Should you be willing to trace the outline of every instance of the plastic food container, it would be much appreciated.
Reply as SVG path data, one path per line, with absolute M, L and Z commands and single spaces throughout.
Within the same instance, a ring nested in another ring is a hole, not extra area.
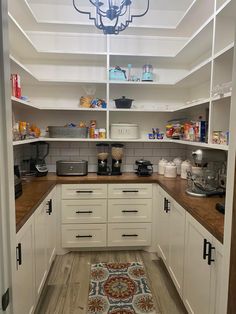
M 74 127 L 53 126 L 49 126 L 48 128 L 49 132 L 49 137 L 52 138 L 87 138 L 88 132 L 88 128 L 86 127 L 82 128 Z
M 116 108 L 120 108 L 127 109 L 131 108 L 133 100 L 134 99 L 129 99 L 124 96 L 121 97 L 123 98 L 115 99 L 114 99 L 116 107 Z
M 111 138 L 114 139 L 138 139 L 139 137 L 139 128 L 137 124 L 123 124 L 119 123 L 117 124 L 111 124 Z
M 177 175 L 181 175 L 181 169 L 182 159 L 178 157 L 173 160 L 173 161 L 175 164 L 177 168 Z
M 158 164 L 158 172 L 160 175 L 164 175 L 166 164 L 167 166 L 168 162 L 166 159 L 161 159 Z
M 177 174 L 177 169 L 176 165 L 172 162 L 168 162 L 165 167 L 165 169 L 164 176 L 168 178 L 176 178 Z

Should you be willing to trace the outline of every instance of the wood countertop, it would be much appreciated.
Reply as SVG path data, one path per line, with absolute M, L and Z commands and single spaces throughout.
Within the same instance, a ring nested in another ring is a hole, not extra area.
M 157 183 L 178 203 L 198 221 L 216 238 L 223 244 L 224 224 L 224 215 L 218 212 L 215 208 L 216 202 L 222 202 L 223 198 L 217 197 L 198 198 L 190 196 L 185 193 L 186 185 L 186 181 L 179 178 L 173 179 L 166 178 L 157 174 L 154 174 L 150 177 L 139 177 L 133 173 L 125 173 L 120 176 L 98 176 L 94 173 L 90 173 L 86 176 L 82 177 L 59 177 L 52 173 L 51 173 L 44 177 L 31 179 L 31 180 L 23 185 L 23 195 L 16 200 L 16 227 L 17 231 L 21 228 L 34 211 L 56 184 L 63 184 L 104 183 Z
M 23 182 L 23 194 L 18 198 L 17 198 L 15 203 L 16 209 L 16 231 L 17 233 L 34 212 L 44 199 L 51 191 L 56 184 L 56 181 L 39 181 L 41 182 L 35 181 L 31 181 L 29 182 Z

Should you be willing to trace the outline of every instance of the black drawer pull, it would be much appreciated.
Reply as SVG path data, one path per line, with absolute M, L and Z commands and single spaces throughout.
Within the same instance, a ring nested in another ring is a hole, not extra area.
M 78 193 L 85 193 L 90 194 L 94 192 L 95 191 L 87 190 L 88 191 L 84 190 L 79 190 L 75 192 Z
M 211 243 L 209 243 L 208 256 L 208 265 L 211 265 L 213 261 L 214 263 L 215 259 L 212 258 L 212 251 L 215 250 L 215 246 L 214 248 Z
M 138 237 L 138 235 L 136 234 L 123 234 L 122 237 Z
M 122 210 L 123 213 L 138 213 L 138 210 Z
M 85 213 L 90 214 L 91 214 L 94 212 L 90 210 L 91 211 L 76 211 L 77 214 L 87 214 Z
M 164 210 L 167 214 L 170 210 L 170 201 L 166 198 L 164 198 Z
M 22 265 L 22 248 L 21 243 L 18 243 L 17 247 L 16 248 L 17 251 L 16 256 L 17 256 L 16 261 L 18 262 L 18 266 Z
M 94 236 L 90 235 L 77 235 L 76 238 L 91 238 Z
M 49 215 L 51 215 L 52 211 L 52 199 L 48 200 L 46 204 L 48 207 L 46 210 L 46 213 Z
M 121 192 L 126 193 L 137 193 L 140 191 L 138 190 L 124 190 Z
M 205 239 L 204 238 L 203 247 L 203 258 L 205 261 L 208 255 L 207 250 L 207 245 L 208 245 L 211 243 L 209 242 Z

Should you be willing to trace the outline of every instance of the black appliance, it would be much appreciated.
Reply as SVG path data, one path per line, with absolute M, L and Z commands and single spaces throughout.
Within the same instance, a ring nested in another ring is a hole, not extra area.
M 151 162 L 150 161 L 141 159 L 142 160 L 137 160 L 135 163 L 135 170 L 137 175 L 140 176 L 151 176 L 153 172 L 153 166 Z
M 110 175 L 110 168 L 108 165 L 109 146 L 109 144 L 104 143 L 100 143 L 96 145 L 97 149 L 98 166 L 97 170 L 97 174 L 100 175 Z
M 23 192 L 22 187 L 22 182 L 20 174 L 19 166 L 18 165 L 14 165 L 14 181 L 15 195 L 15 199 L 22 195 Z
M 124 145 L 122 144 L 112 144 L 111 147 L 112 147 L 111 151 L 112 159 L 112 168 L 111 175 L 120 175 L 122 174 L 121 169 L 122 160 L 123 156 L 123 149 Z
M 35 172 L 36 176 L 40 177 L 42 176 L 46 176 L 48 172 L 48 169 L 46 165 L 45 158 L 48 156 L 49 152 L 49 143 L 43 142 L 36 142 L 38 143 L 33 143 L 31 144 L 34 149 L 35 150 L 33 154 L 35 155 L 34 157 L 30 159 L 30 170 L 31 172 Z

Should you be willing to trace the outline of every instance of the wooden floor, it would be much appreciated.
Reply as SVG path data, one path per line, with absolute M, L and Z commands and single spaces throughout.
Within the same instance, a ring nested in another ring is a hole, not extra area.
M 186 312 L 175 288 L 162 262 L 153 255 L 142 251 L 121 251 L 117 252 L 75 252 L 62 256 L 57 256 L 55 260 L 49 275 L 40 299 L 35 313 L 40 314 L 58 313 L 69 314 L 87 314 L 86 308 L 88 295 L 89 285 L 90 265 L 99 262 L 125 262 L 142 261 L 145 266 L 147 275 L 152 292 L 156 308 L 158 314 L 181 314 Z

